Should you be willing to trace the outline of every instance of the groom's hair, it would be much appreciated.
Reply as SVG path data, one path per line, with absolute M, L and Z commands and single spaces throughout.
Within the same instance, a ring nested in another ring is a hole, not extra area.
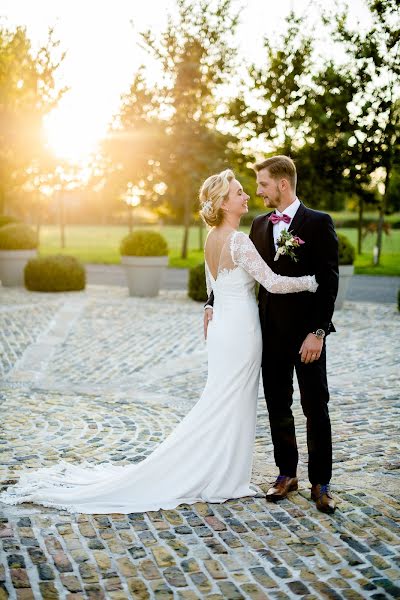
M 296 168 L 292 159 L 284 155 L 278 155 L 269 158 L 259 163 L 255 164 L 254 169 L 257 172 L 267 168 L 270 175 L 273 179 L 287 179 L 293 190 L 296 190 L 297 176 Z

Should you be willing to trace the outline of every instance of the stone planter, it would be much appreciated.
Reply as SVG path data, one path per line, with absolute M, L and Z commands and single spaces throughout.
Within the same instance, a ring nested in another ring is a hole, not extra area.
M 31 249 L 29 250 L 0 250 L 0 278 L 2 285 L 7 287 L 18 286 L 24 286 L 24 270 L 25 266 L 29 260 L 37 256 L 37 249 Z
M 343 306 L 344 300 L 345 300 L 350 279 L 354 272 L 354 265 L 339 265 L 339 285 L 338 294 L 335 303 L 335 310 L 340 310 Z
M 150 297 L 158 295 L 163 276 L 168 264 L 168 256 L 158 256 L 154 257 L 140 256 L 133 256 L 121 255 L 121 262 L 125 271 L 130 296 Z

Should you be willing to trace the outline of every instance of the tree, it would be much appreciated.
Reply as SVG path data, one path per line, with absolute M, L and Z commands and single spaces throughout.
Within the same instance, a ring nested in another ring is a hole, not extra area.
M 317 68 L 313 59 L 313 43 L 310 35 L 303 32 L 307 30 L 305 18 L 289 13 L 286 32 L 278 43 L 272 44 L 267 38 L 264 43 L 266 55 L 262 68 L 253 66 L 249 69 L 251 98 L 246 102 L 246 91 L 231 105 L 233 121 L 245 130 L 248 138 L 259 137 L 271 145 L 271 152 L 289 155 L 296 160 L 300 172 L 298 192 L 311 206 L 333 210 L 341 209 L 351 186 L 351 162 L 354 158 L 354 152 L 349 145 L 349 140 L 354 132 L 349 106 L 356 91 L 353 74 L 340 71 L 331 60 Z
M 330 210 L 341 210 L 349 196 L 357 199 L 359 212 L 358 219 L 358 253 L 362 251 L 362 224 L 364 203 L 374 201 L 374 195 L 371 191 L 371 176 L 362 165 L 369 161 L 364 147 L 357 137 L 358 123 L 352 112 L 352 103 L 357 90 L 358 83 L 355 74 L 349 69 L 342 69 L 329 60 L 313 77 L 305 105 L 305 126 L 304 144 L 295 154 L 296 161 L 300 169 L 299 193 L 306 198 L 308 203 L 317 207 Z
M 384 171 L 382 200 L 380 204 L 377 237 L 377 249 L 376 264 L 379 264 L 381 252 L 384 217 L 388 207 L 391 178 L 394 166 L 399 161 L 400 149 L 400 93 L 399 89 L 400 71 L 400 18 L 398 0 L 367 0 L 371 18 L 371 24 L 368 31 L 352 30 L 348 27 L 346 14 L 342 14 L 337 17 L 335 36 L 337 40 L 344 45 L 349 61 L 348 67 L 355 73 L 358 90 L 353 99 L 353 108 L 357 125 L 355 133 L 354 144 L 361 144 L 363 149 L 361 160 L 358 169 L 370 176 L 379 169 Z
M 236 125 L 246 130 L 248 139 L 261 136 L 279 152 L 291 156 L 303 142 L 305 110 L 305 104 L 309 90 L 313 48 L 311 36 L 302 34 L 305 28 L 305 20 L 291 12 L 287 18 L 287 30 L 277 45 L 273 45 L 267 37 L 264 41 L 265 57 L 262 68 L 252 65 L 248 71 L 250 82 L 243 82 L 242 87 L 247 90 L 250 86 L 249 93 L 244 91 L 231 103 L 229 116 Z
M 393 169 L 391 175 L 387 201 L 387 211 L 393 212 L 400 211 L 400 163 L 398 163 L 393 165 Z
M 50 29 L 47 44 L 34 53 L 24 28 L 18 27 L 13 31 L 4 28 L 0 28 L 0 212 L 4 211 L 6 199 L 29 178 L 29 167 L 42 159 L 45 154 L 42 125 L 43 116 L 54 108 L 66 90 L 63 89 L 56 91 L 54 76 L 64 57 L 62 54 L 58 61 L 54 59 L 54 54 L 59 45 Z
M 186 258 L 188 249 L 188 234 L 198 190 L 202 179 L 222 168 L 229 166 L 230 161 L 238 152 L 235 138 L 218 130 L 220 112 L 217 91 L 229 78 L 235 55 L 235 50 L 231 42 L 237 23 L 237 16 L 232 14 L 231 0 L 219 0 L 211 4 L 207 1 L 177 0 L 178 15 L 174 20 L 170 15 L 165 30 L 157 40 L 150 30 L 142 35 L 143 46 L 161 67 L 162 79 L 158 87 L 142 89 L 142 97 L 137 94 L 137 85 L 130 95 L 130 111 L 138 117 L 134 126 L 136 131 L 147 121 L 154 135 L 147 129 L 144 136 L 155 143 L 150 152 L 153 161 L 152 170 L 157 169 L 157 175 L 167 186 L 166 197 L 173 211 L 182 218 L 184 225 L 184 234 L 182 242 L 182 258 Z M 148 102 L 152 109 L 141 114 L 142 108 Z M 122 118 L 124 132 L 129 130 Z
M 103 158 L 100 170 L 105 179 L 105 185 L 103 194 L 107 194 L 113 199 L 121 201 L 130 186 L 140 187 L 143 191 L 145 204 L 153 204 L 157 197 L 156 189 L 161 180 L 161 175 L 159 166 L 161 142 L 165 125 L 159 118 L 160 107 L 157 92 L 149 88 L 146 82 L 144 69 L 142 66 L 136 74 L 128 92 L 122 96 L 119 114 L 115 116 L 113 124 L 102 146 Z M 97 185 L 96 177 L 93 184 Z
M 354 132 L 354 127 L 349 107 L 356 89 L 351 73 L 340 71 L 332 62 L 328 62 L 313 76 L 304 105 L 303 134 L 303 145 L 293 153 L 301 173 L 299 181 L 299 193 L 305 197 L 312 206 L 333 210 L 342 208 L 345 193 L 357 191 L 355 184 L 357 177 L 353 172 L 354 151 L 348 143 Z

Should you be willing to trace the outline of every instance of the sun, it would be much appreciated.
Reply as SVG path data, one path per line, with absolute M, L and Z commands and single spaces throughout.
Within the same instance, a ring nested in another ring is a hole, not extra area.
M 81 112 L 70 110 L 61 107 L 56 109 L 44 118 L 44 126 L 47 142 L 53 153 L 59 158 L 75 163 L 81 163 L 95 152 L 104 133 L 99 122 L 93 119 L 93 115 L 86 115 Z

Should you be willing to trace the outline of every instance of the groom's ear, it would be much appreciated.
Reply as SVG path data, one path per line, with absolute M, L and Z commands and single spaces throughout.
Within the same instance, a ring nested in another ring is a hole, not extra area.
M 288 180 L 284 178 L 281 178 L 279 181 L 279 187 L 280 191 L 287 191 L 290 187 Z

